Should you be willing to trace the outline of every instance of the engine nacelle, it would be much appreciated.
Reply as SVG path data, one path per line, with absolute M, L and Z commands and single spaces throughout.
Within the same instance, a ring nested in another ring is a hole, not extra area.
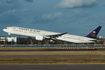
M 35 38 L 37 39 L 35 40 L 41 40 L 41 41 L 45 38 L 43 36 L 39 35 L 38 34 Z

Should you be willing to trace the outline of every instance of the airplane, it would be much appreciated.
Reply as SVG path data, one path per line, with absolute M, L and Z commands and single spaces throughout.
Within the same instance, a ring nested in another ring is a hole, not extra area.
M 42 30 L 32 29 L 20 27 L 7 27 L 2 30 L 10 35 L 12 34 L 15 35 L 24 36 L 31 37 L 35 37 L 35 39 L 41 41 L 45 39 L 47 39 L 51 41 L 55 40 L 59 40 L 73 43 L 92 43 L 97 42 L 97 38 L 96 40 L 97 35 L 102 27 L 103 26 L 99 26 L 96 28 L 91 32 L 87 35 L 85 36 L 80 36 L 68 34 L 67 32 L 63 33 L 61 33 L 46 31 Z

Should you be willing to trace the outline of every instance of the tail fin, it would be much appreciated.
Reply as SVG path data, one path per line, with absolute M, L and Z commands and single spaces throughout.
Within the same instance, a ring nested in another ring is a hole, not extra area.
M 102 26 L 99 26 L 87 35 L 84 37 L 93 38 L 95 39 L 97 36 Z

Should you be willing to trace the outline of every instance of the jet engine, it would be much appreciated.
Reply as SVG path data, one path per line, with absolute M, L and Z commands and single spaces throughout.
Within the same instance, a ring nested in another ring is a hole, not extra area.
M 38 34 L 35 38 L 37 39 L 35 40 L 39 40 L 41 41 L 45 38 L 43 36 L 39 35 Z

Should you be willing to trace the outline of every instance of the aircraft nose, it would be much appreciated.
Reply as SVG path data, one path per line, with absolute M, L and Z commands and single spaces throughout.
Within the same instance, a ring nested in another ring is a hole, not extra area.
M 3 31 L 6 31 L 6 29 L 3 29 Z

